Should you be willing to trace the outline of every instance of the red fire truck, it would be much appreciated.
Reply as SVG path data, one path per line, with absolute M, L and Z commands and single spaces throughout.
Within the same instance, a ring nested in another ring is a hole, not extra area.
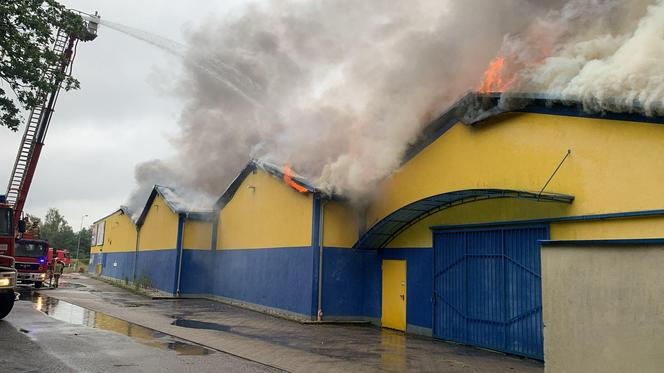
M 18 283 L 33 284 L 35 288 L 41 288 L 43 283 L 47 278 L 47 273 L 48 267 L 53 259 L 53 253 L 50 249 L 47 241 L 23 238 L 16 241 L 15 248 L 15 268 L 17 272 L 17 279 Z
M 31 109 L 9 182 L 6 195 L 0 198 L 0 319 L 4 318 L 11 310 L 17 295 L 14 290 L 17 279 L 17 273 L 15 267 L 15 249 L 20 240 L 16 241 L 25 232 L 26 224 L 23 218 L 23 210 L 45 139 L 60 89 L 59 83 L 52 92 L 43 92 L 44 101 Z M 63 76 L 70 71 L 71 64 L 75 56 L 75 50 L 79 41 L 90 41 L 96 39 L 99 20 L 99 15 L 81 15 L 85 22 L 85 29 L 75 34 L 69 34 L 65 29 L 55 30 L 51 51 L 61 57 L 60 61 L 47 72 L 44 78 L 58 83 L 62 82 Z M 33 255 L 32 250 L 44 249 L 42 245 L 31 246 L 24 241 L 25 246 L 18 248 Z M 40 265 L 41 256 L 33 258 L 37 263 L 21 261 L 29 266 Z M 24 276 L 25 272 L 21 272 L 20 276 Z
M 13 305 L 15 299 L 14 286 L 16 283 L 16 272 L 14 268 L 14 258 L 11 256 L 14 251 L 14 243 L 15 238 L 14 229 L 12 222 L 13 216 L 13 211 L 6 203 L 5 196 L 0 196 L 0 320 L 9 313 Z

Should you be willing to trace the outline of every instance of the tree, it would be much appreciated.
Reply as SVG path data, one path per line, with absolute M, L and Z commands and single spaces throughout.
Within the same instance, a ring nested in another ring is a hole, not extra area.
M 67 249 L 76 248 L 77 238 L 71 227 L 67 222 L 62 214 L 55 208 L 50 208 L 47 212 L 43 223 L 40 229 L 41 238 L 49 241 L 49 244 L 53 247 L 60 249 Z
M 53 79 L 49 79 L 46 73 L 48 69 L 59 64 L 62 57 L 50 50 L 55 38 L 55 30 L 62 29 L 71 35 L 83 35 L 85 29 L 83 19 L 75 13 L 68 10 L 55 0 L 1 0 L 0 5 L 0 29 L 2 33 L 0 40 L 0 126 L 5 126 L 16 132 L 21 122 L 18 105 L 26 109 L 41 105 L 46 94 L 53 91 L 61 84 L 65 90 L 79 88 L 79 81 L 60 72 Z M 8 93 L 6 86 L 13 92 Z
M 90 228 L 84 228 L 79 232 L 77 234 L 77 240 L 80 233 L 80 248 L 79 257 L 83 259 L 88 259 L 90 256 L 91 240 L 91 236 L 92 232 Z M 74 249 L 70 252 L 75 253 L 76 249 Z
M 79 258 L 88 258 L 91 245 L 91 229 L 85 228 L 78 232 L 74 232 L 58 209 L 50 207 L 40 227 L 40 238 L 48 241 L 51 247 L 68 250 L 70 254 L 74 257 L 78 246 L 79 233 L 80 235 L 80 243 Z

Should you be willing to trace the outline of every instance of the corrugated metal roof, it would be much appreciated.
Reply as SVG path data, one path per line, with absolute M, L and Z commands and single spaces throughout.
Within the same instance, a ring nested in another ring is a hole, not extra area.
M 177 214 L 187 214 L 187 217 L 193 220 L 202 220 L 211 221 L 214 217 L 212 210 L 206 210 L 204 211 L 192 209 L 187 206 L 185 197 L 181 196 L 174 188 L 160 185 L 155 185 L 138 220 L 137 219 L 136 225 L 141 227 L 144 222 L 150 207 L 157 195 L 160 195 L 164 200 L 171 211 Z

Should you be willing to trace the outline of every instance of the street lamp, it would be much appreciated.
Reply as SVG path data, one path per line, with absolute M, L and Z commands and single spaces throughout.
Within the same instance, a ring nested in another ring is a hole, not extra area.
M 81 220 L 80 228 L 78 234 L 78 239 L 76 257 L 76 267 L 75 271 L 78 272 L 80 264 L 79 259 L 79 254 L 81 238 L 81 234 L 83 225 L 84 218 L 89 216 L 86 214 L 84 215 L 82 215 Z

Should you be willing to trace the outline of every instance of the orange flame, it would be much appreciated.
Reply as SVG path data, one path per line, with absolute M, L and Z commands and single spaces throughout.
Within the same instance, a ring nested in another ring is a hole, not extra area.
M 297 191 L 301 193 L 306 193 L 308 190 L 304 187 L 293 180 L 293 173 L 292 169 L 288 164 L 284 169 L 284 174 L 283 178 L 285 183 Z
M 479 93 L 500 92 L 505 91 L 509 86 L 509 82 L 505 78 L 505 57 L 499 56 L 494 59 L 490 64 L 488 68 L 485 72 L 483 81 L 479 89 Z

